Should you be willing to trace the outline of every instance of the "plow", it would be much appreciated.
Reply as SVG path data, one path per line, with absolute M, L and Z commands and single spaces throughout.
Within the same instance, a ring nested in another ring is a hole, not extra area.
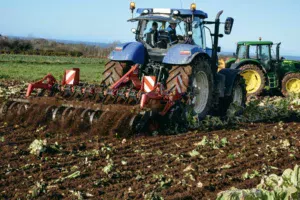
M 239 70 L 231 69 L 223 69 L 218 72 L 218 58 L 217 54 L 220 50 L 218 39 L 224 35 L 219 34 L 220 18 L 222 11 L 218 13 L 215 21 L 205 21 L 206 13 L 196 9 L 196 4 L 192 4 L 190 9 L 153 9 L 146 8 L 136 10 L 139 16 L 128 20 L 132 22 L 138 22 L 138 28 L 131 31 L 135 34 L 136 41 L 117 45 L 110 55 L 103 74 L 103 80 L 93 85 L 80 82 L 80 69 L 76 68 L 65 70 L 62 81 L 58 82 L 54 76 L 49 74 L 40 80 L 29 84 L 26 92 L 22 95 L 11 97 L 0 107 L 0 117 L 5 118 L 27 120 L 37 124 L 51 120 L 56 124 L 63 124 L 66 128 L 72 124 L 85 128 L 96 127 L 101 131 L 109 131 L 117 134 L 126 133 L 131 134 L 171 130 L 171 132 L 181 132 L 188 129 L 193 120 L 201 120 L 207 116 L 215 114 L 224 115 L 229 107 L 233 103 L 243 107 L 245 105 L 246 95 L 245 86 Z M 213 41 L 213 47 L 206 47 L 204 27 L 207 25 L 215 25 L 215 32 L 211 34 Z M 226 18 L 224 33 L 230 34 L 233 23 L 233 18 Z M 155 22 L 158 26 L 155 33 L 151 27 Z M 172 31 L 168 31 L 174 24 L 178 26 Z M 135 5 L 132 1 L 130 8 L 133 12 Z M 43 121 L 37 120 L 36 115 L 42 116 Z M 172 34 L 176 30 L 178 34 Z
M 61 124 L 65 124 L 71 121 L 90 126 L 97 123 L 98 121 L 107 119 L 111 116 L 126 125 L 126 127 L 133 131 L 142 131 L 145 125 L 141 125 L 141 122 L 136 122 L 149 114 L 146 110 L 140 108 L 139 103 L 145 105 L 145 102 L 140 102 L 143 90 L 141 86 L 142 82 L 137 77 L 136 72 L 139 66 L 135 65 L 126 75 L 110 86 L 106 86 L 105 79 L 98 85 L 91 85 L 79 82 L 80 70 L 76 68 L 65 71 L 62 82 L 59 84 L 53 76 L 49 74 L 39 81 L 29 84 L 25 95 L 11 98 L 1 106 L 0 112 L 2 118 L 10 115 L 22 117 L 30 115 L 30 112 L 40 112 L 44 121 L 52 120 Z M 134 82 L 136 86 L 131 88 L 124 86 L 130 82 Z M 110 79 L 114 78 L 109 75 Z M 144 96 L 144 101 L 147 99 Z

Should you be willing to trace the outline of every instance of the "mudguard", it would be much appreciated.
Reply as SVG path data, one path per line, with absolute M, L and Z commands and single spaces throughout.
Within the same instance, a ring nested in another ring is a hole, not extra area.
M 225 76 L 225 88 L 224 95 L 226 96 L 230 96 L 232 92 L 233 87 L 237 76 L 240 74 L 240 70 L 236 69 L 225 69 L 227 68 L 220 70 L 219 73 Z
M 233 63 L 230 67 L 230 69 L 238 69 L 245 64 L 254 64 L 260 67 L 261 67 L 262 70 L 266 73 L 266 71 L 264 67 L 262 67 L 261 66 L 261 63 L 259 61 L 252 59 L 244 59 L 239 62 L 235 63 Z
M 138 42 L 130 42 L 128 43 L 120 44 L 115 47 L 115 48 L 111 53 L 108 58 L 111 60 L 116 61 L 131 61 L 136 64 L 144 64 L 145 60 L 145 48 L 142 43 Z
M 195 57 L 196 56 L 200 54 L 203 54 L 209 56 L 208 52 L 205 51 L 201 48 L 199 46 L 187 44 L 177 44 L 169 49 L 163 60 L 163 63 L 168 64 L 177 65 L 181 65 L 190 64 Z

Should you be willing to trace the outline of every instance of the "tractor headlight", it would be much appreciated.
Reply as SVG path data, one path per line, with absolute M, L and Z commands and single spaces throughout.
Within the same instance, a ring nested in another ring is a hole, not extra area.
M 173 13 L 175 15 L 179 15 L 179 11 L 178 10 L 174 10 Z
M 149 12 L 150 11 L 146 9 L 144 10 L 143 11 L 144 14 L 148 14 Z

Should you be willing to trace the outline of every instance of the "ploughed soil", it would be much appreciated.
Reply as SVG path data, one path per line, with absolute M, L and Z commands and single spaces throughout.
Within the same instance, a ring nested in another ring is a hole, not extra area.
M 285 169 L 290 168 L 299 163 L 300 131 L 300 123 L 244 124 L 241 129 L 231 130 L 221 130 L 209 132 L 199 131 L 170 136 L 136 136 L 125 139 L 109 134 L 105 136 L 95 131 L 85 131 L 77 132 L 56 130 L 50 127 L 24 126 L 20 124 L 10 125 L 2 120 L 0 126 L 0 199 L 22 199 L 35 197 L 39 199 L 74 199 L 78 198 L 89 199 L 150 199 L 160 196 L 166 199 L 215 199 L 218 192 L 234 187 L 239 188 L 251 188 L 259 184 L 261 177 L 270 173 L 281 174 Z M 46 145 L 46 150 L 38 155 L 30 154 L 29 146 L 36 139 L 43 139 Z
M 262 176 L 274 173 L 280 175 L 286 168 L 291 168 L 300 163 L 300 122 L 263 123 L 241 124 L 238 128 L 233 130 L 227 129 L 215 131 L 194 131 L 178 135 L 166 136 L 162 135 L 154 136 L 138 136 L 118 135 L 117 132 L 127 132 L 127 121 L 132 117 L 133 112 L 128 113 L 125 109 L 121 108 L 111 112 L 107 112 L 101 115 L 102 120 L 91 129 L 82 126 L 70 128 L 69 119 L 65 119 L 65 124 L 57 126 L 58 122 L 45 123 L 44 114 L 41 110 L 35 108 L 25 120 L 17 120 L 12 116 L 8 116 L 0 121 L 0 199 L 154 199 L 161 197 L 165 199 L 215 199 L 219 192 L 233 187 L 240 188 L 252 188 L 259 184 Z M 30 153 L 30 146 L 35 139 L 43 140 L 44 145 L 41 152 Z

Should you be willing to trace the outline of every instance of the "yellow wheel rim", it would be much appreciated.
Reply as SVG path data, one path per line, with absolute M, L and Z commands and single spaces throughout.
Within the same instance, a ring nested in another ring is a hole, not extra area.
M 291 78 L 291 79 L 287 81 L 286 86 L 287 91 L 288 93 L 292 93 L 299 94 L 300 92 L 300 79 L 296 78 Z
M 256 92 L 260 87 L 262 83 L 261 77 L 260 76 L 258 72 L 254 70 L 244 70 L 241 75 L 242 75 L 245 80 L 246 84 L 246 90 L 248 94 L 251 94 Z

